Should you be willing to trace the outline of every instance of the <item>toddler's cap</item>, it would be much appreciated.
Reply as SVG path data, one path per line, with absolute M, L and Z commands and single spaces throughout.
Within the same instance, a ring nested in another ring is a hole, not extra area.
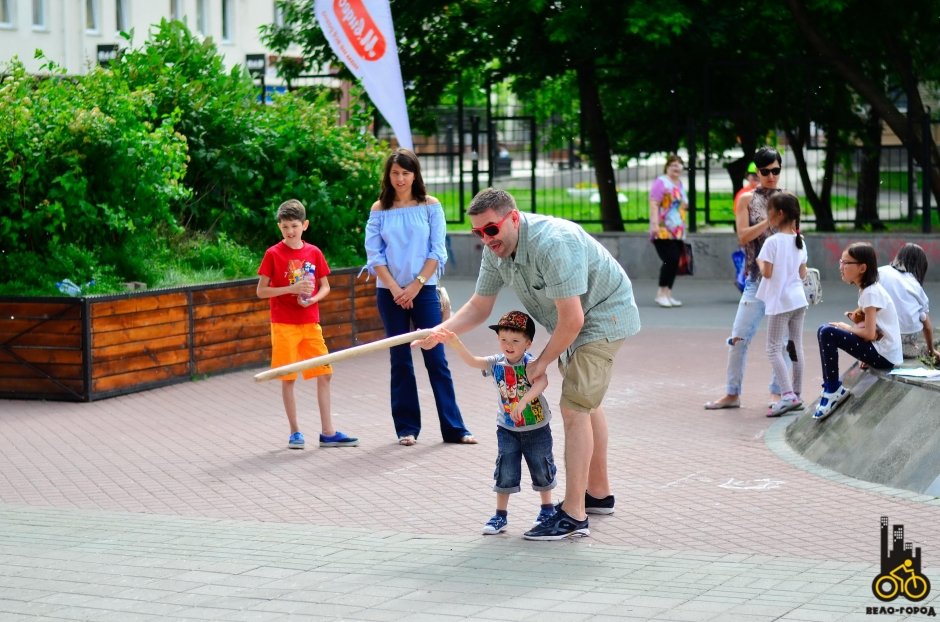
M 497 324 L 488 326 L 498 333 L 500 329 L 511 329 L 524 333 L 531 342 L 533 340 L 535 332 L 535 324 L 532 318 L 527 314 L 521 311 L 514 310 L 506 313 L 499 320 Z

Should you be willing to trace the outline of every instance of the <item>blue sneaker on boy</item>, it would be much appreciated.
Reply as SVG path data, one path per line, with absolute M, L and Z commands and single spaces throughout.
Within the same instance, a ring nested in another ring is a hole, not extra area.
M 482 530 L 482 535 L 496 535 L 506 530 L 508 525 L 508 521 L 506 517 L 498 515 L 494 515 L 484 526 Z
M 299 432 L 295 432 L 290 435 L 288 447 L 291 449 L 304 449 L 305 445 L 305 440 L 303 434 Z
M 319 443 L 320 447 L 354 447 L 359 445 L 359 439 L 354 437 L 350 437 L 340 431 L 336 431 L 335 435 L 329 436 L 319 435 Z
M 539 513 L 537 517 L 533 523 L 533 525 L 538 525 L 555 515 L 555 505 L 549 508 L 542 508 Z

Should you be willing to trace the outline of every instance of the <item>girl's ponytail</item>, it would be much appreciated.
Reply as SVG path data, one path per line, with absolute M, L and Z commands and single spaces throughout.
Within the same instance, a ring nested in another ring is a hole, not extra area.
M 802 237 L 799 231 L 800 218 L 801 212 L 798 198 L 794 194 L 783 191 L 772 195 L 767 205 L 780 212 L 784 215 L 785 223 L 794 223 L 794 228 L 796 232 L 795 244 L 798 249 L 802 249 L 804 244 Z

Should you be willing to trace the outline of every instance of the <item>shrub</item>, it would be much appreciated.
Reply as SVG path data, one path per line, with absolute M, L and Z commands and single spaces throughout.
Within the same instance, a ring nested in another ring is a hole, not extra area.
M 226 278 L 254 275 L 264 249 L 279 239 L 273 214 L 281 201 L 295 197 L 305 204 L 312 225 L 306 238 L 322 248 L 332 266 L 354 265 L 362 260 L 363 227 L 378 189 L 382 152 L 360 116 L 340 127 L 338 109 L 325 93 L 308 99 L 296 93 L 279 97 L 273 105 L 259 105 L 253 81 L 239 67 L 228 72 L 211 41 L 197 41 L 180 22 L 162 21 L 142 48 L 127 50 L 109 69 L 93 68 L 86 76 L 68 77 L 50 62 L 47 78 L 30 77 L 15 58 L 0 86 L 0 235 L 3 293 L 57 293 L 55 282 L 64 278 L 119 289 L 122 281 L 170 284 L 169 279 Z

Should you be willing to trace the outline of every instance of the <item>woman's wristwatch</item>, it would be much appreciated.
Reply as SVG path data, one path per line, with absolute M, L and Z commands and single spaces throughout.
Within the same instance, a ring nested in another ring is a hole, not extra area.
M 426 284 L 427 280 L 427 278 L 420 274 L 419 274 L 414 278 L 422 285 Z

